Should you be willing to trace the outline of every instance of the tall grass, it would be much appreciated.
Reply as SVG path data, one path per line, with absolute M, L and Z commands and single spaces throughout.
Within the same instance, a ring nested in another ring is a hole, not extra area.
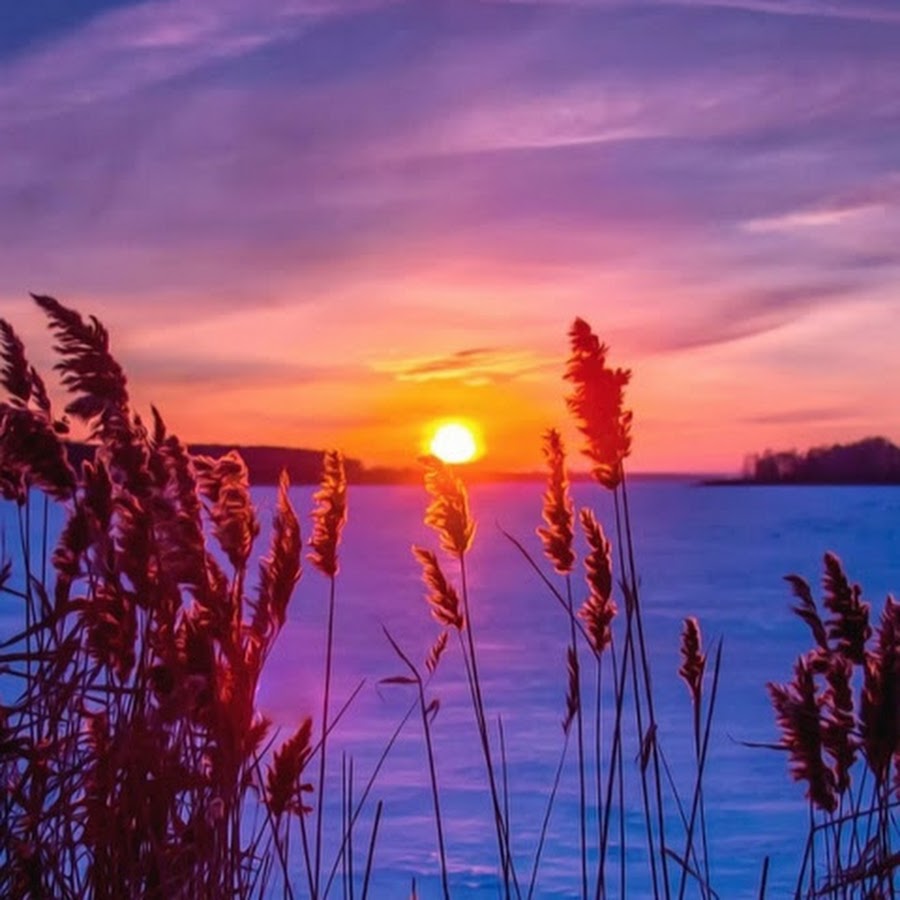
M 793 610 L 809 627 L 814 646 L 796 660 L 792 681 L 767 685 L 782 737 L 776 748 L 787 753 L 792 777 L 805 784 L 809 808 L 809 829 L 803 863 L 796 887 L 795 896 L 838 897 L 895 897 L 895 871 L 900 861 L 899 833 L 895 818 L 900 777 L 900 606 L 888 596 L 876 627 L 870 626 L 870 605 L 862 599 L 862 589 L 849 581 L 837 556 L 824 554 L 821 608 L 808 582 L 796 575 L 787 576 L 796 602 Z
M 566 647 L 560 690 L 560 754 L 550 784 L 536 786 L 544 811 L 537 834 L 512 806 L 505 732 L 486 687 L 492 660 L 478 641 L 481 596 L 471 587 L 470 554 L 477 531 L 461 469 L 424 459 L 425 518 L 437 546 L 412 548 L 425 586 L 426 606 L 440 629 L 422 666 L 385 630 L 402 671 L 379 679 L 415 695 L 367 774 L 342 750 L 337 729 L 362 685 L 347 699 L 332 696 L 340 547 L 349 504 L 341 454 L 326 452 L 306 558 L 327 584 L 320 708 L 281 739 L 256 704 L 257 691 L 302 573 L 304 543 L 286 475 L 279 483 L 268 551 L 254 574 L 249 562 L 261 529 L 244 462 L 234 451 L 216 459 L 192 455 L 153 409 L 149 426 L 131 409 L 128 384 L 102 325 L 40 295 L 35 301 L 48 318 L 69 403 L 59 417 L 14 328 L 0 319 L 0 491 L 16 509 L 18 528 L 0 562 L 0 592 L 22 607 L 22 627 L 0 643 L 2 689 L 17 685 L 16 697 L 0 708 L 0 895 L 15 897 L 327 897 L 338 875 L 345 898 L 371 894 L 384 806 L 376 797 L 381 769 L 410 720 L 420 724 L 442 897 L 465 895 L 454 875 L 452 824 L 442 812 L 441 776 L 447 761 L 434 731 L 443 674 L 457 665 L 465 682 L 495 842 L 497 891 L 507 898 L 540 896 L 541 861 L 551 829 L 566 835 L 574 851 L 570 891 L 581 898 L 634 895 L 637 879 L 657 897 L 717 897 L 704 782 L 722 655 L 721 640 L 709 660 L 697 619 L 685 618 L 679 672 L 652 671 L 625 467 L 630 451 L 632 418 L 624 403 L 630 372 L 608 366 L 608 349 L 579 318 L 569 332 L 568 399 L 598 490 L 612 495 L 612 521 L 604 524 L 593 507 L 574 508 L 563 440 L 555 428 L 543 436 L 548 471 L 539 524 L 530 534 L 505 533 L 557 608 Z M 797 612 L 811 627 L 815 648 L 799 659 L 791 683 L 768 686 L 794 777 L 807 784 L 811 823 L 797 895 L 891 896 L 898 855 L 893 815 L 900 733 L 900 607 L 888 599 L 878 627 L 870 628 L 867 605 L 830 554 L 824 582 L 825 620 L 804 580 L 791 576 Z M 653 680 L 679 677 L 687 685 L 695 765 L 689 793 L 682 797 L 667 764 Z M 68 416 L 87 428 L 97 453 L 76 471 L 67 460 Z M 46 546 L 48 504 L 62 504 L 66 521 L 54 549 Z M 577 812 L 562 822 L 556 805 L 562 788 L 577 796 Z M 636 806 L 642 819 L 642 847 L 625 822 Z
M 62 439 L 67 423 L 54 416 L 43 381 L 27 362 L 21 342 L 7 323 L 2 323 L 2 383 L 8 395 L 0 410 L 4 496 L 16 504 L 19 521 L 19 571 L 8 568 L 4 591 L 23 605 L 25 629 L 3 641 L 2 672 L 23 686 L 15 701 L 3 710 L 0 894 L 5 896 L 104 897 L 250 896 L 264 871 L 259 836 L 247 833 L 243 811 L 251 791 L 260 789 L 258 760 L 269 738 L 270 724 L 255 705 L 263 665 L 282 626 L 300 570 L 301 542 L 285 479 L 280 486 L 271 544 L 253 591 L 248 588 L 248 560 L 260 528 L 250 498 L 246 467 L 235 453 L 215 460 L 191 456 L 154 410 L 150 429 L 131 411 L 125 375 L 110 353 L 107 332 L 96 319 L 85 320 L 50 297 L 35 297 L 54 333 L 62 382 L 72 397 L 65 413 L 84 422 L 97 445 L 96 456 L 77 473 L 69 466 Z M 66 506 L 67 519 L 52 556 L 53 577 L 48 579 L 43 554 L 31 545 L 29 522 L 36 488 Z M 304 759 L 303 725 L 275 762 L 272 802 L 283 811 L 290 805 L 283 777 L 288 755 Z

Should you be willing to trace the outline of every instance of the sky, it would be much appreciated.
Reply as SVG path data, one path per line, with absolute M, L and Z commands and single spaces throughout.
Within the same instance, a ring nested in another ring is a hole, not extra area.
M 579 443 L 564 407 L 567 328 L 580 315 L 611 348 L 610 362 L 634 370 L 626 401 L 634 411 L 633 470 L 737 472 L 747 453 L 848 441 L 879 434 L 900 442 L 900 4 L 895 0 L 413 0 L 150 0 L 32 0 L 3 6 L 0 19 L 0 313 L 22 334 L 34 363 L 50 369 L 50 338 L 27 292 L 48 293 L 107 324 L 139 412 L 155 406 L 184 440 L 337 448 L 372 465 L 414 464 L 431 422 L 460 416 L 480 425 L 488 462 L 499 469 L 538 469 L 544 428 L 561 426 L 573 452 Z

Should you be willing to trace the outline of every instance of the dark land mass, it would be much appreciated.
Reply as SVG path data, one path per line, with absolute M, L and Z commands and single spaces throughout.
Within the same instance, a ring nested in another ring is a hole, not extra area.
M 217 458 L 232 450 L 239 452 L 247 466 L 251 485 L 277 485 L 282 470 L 287 469 L 291 484 L 300 485 L 319 484 L 322 476 L 324 451 L 320 450 L 255 445 L 191 444 L 187 447 L 192 454 Z M 345 458 L 344 462 L 348 483 L 359 485 L 421 485 L 424 471 L 421 465 L 401 467 L 367 466 L 356 458 Z M 480 461 L 459 467 L 467 484 L 490 483 L 519 483 L 546 482 L 547 472 L 540 470 L 519 472 L 499 471 L 488 468 Z M 95 445 L 70 441 L 67 445 L 68 459 L 77 469 L 84 460 L 93 460 Z M 670 475 L 663 473 L 636 473 L 628 477 L 638 480 L 679 478 L 697 478 L 689 475 Z M 587 471 L 569 472 L 570 482 L 593 482 L 593 476 Z
M 721 485 L 900 485 L 900 449 L 884 437 L 872 437 L 854 443 L 812 448 L 804 453 L 793 451 L 766 451 L 762 454 L 750 456 L 745 463 L 743 476 L 738 479 L 722 479 L 706 480 L 704 484 Z
M 252 485 L 277 485 L 282 470 L 286 469 L 292 484 L 319 484 L 323 469 L 323 451 L 319 450 L 265 446 L 247 446 L 216 444 L 192 444 L 187 447 L 193 455 L 219 457 L 232 450 L 238 451 L 248 467 L 249 478 Z M 357 459 L 347 458 L 344 462 L 348 481 L 352 483 L 391 483 L 395 480 L 404 480 L 406 476 L 402 470 L 368 469 Z M 70 462 L 77 467 L 84 460 L 92 459 L 96 448 L 91 444 L 71 442 L 67 447 Z
M 277 485 L 282 470 L 286 469 L 292 484 L 301 485 L 319 484 L 323 469 L 323 450 L 266 446 L 251 446 L 216 444 L 191 444 L 187 447 L 192 454 L 217 458 L 232 450 L 239 452 L 247 466 L 251 485 Z M 359 459 L 345 457 L 344 464 L 348 482 L 352 484 L 376 484 L 380 485 L 403 484 L 421 484 L 423 471 L 420 466 L 400 467 L 367 466 Z M 465 467 L 466 480 L 473 482 L 498 481 L 523 481 L 546 480 L 546 474 L 541 472 L 509 473 L 490 471 L 476 464 Z M 92 460 L 95 450 L 94 444 L 71 442 L 67 446 L 70 462 L 77 467 L 85 460 Z

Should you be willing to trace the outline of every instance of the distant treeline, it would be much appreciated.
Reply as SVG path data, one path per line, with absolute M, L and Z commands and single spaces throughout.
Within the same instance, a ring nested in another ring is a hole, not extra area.
M 871 437 L 852 444 L 813 448 L 804 453 L 793 451 L 770 451 L 749 457 L 745 464 L 743 481 L 761 484 L 900 484 L 900 449 L 884 437 Z
M 251 483 L 257 485 L 265 484 L 272 485 L 277 484 L 281 471 L 286 468 L 292 484 L 318 484 L 322 477 L 323 451 L 319 450 L 265 446 L 244 446 L 213 444 L 192 444 L 188 446 L 192 454 L 218 458 L 233 449 L 238 451 L 247 465 Z M 358 459 L 346 458 L 344 462 L 348 482 L 357 484 L 374 483 L 401 483 L 415 480 L 418 476 L 417 472 L 410 470 L 382 468 L 367 468 Z M 70 461 L 78 468 L 83 460 L 93 459 L 95 445 L 72 442 L 67 447 Z

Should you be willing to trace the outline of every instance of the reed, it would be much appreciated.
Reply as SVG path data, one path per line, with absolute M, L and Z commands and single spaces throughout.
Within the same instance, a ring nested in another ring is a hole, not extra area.
M 587 816 L 584 729 L 581 699 L 580 671 L 571 574 L 575 561 L 573 549 L 574 533 L 573 529 L 574 511 L 565 464 L 565 451 L 561 436 L 556 429 L 549 429 L 544 436 L 544 454 L 548 464 L 548 482 L 541 513 L 546 525 L 537 529 L 545 554 L 558 574 L 565 579 L 566 603 L 570 629 L 570 640 L 568 651 L 569 690 L 566 695 L 570 705 L 567 717 L 566 734 L 573 718 L 576 724 L 577 756 L 579 780 L 579 805 L 581 880 L 581 894 L 585 900 L 588 895 L 587 854 Z
M 425 468 L 425 487 L 431 498 L 424 517 L 425 524 L 433 528 L 438 535 L 440 546 L 458 565 L 461 590 L 450 593 L 449 584 L 442 574 L 433 554 L 428 558 L 418 551 L 419 558 L 426 561 L 425 579 L 431 589 L 432 609 L 439 608 L 432 581 L 446 592 L 446 598 L 461 596 L 462 613 L 457 630 L 481 750 L 489 786 L 504 896 L 508 898 L 519 891 L 510 848 L 510 832 L 501 798 L 496 771 L 497 765 L 492 751 L 479 669 L 467 581 L 466 555 L 471 547 L 477 525 L 470 514 L 467 490 L 463 482 L 448 465 L 433 457 L 427 457 L 423 460 Z
M 342 456 L 338 451 L 327 451 L 324 457 L 322 483 L 314 498 L 316 506 L 313 512 L 314 530 L 309 542 L 310 547 L 309 560 L 328 580 L 329 585 L 325 661 L 322 719 L 321 750 L 319 755 L 318 792 L 321 801 L 316 806 L 315 853 L 311 895 L 316 899 L 319 895 L 323 838 L 324 791 L 327 768 L 327 750 L 333 657 L 336 578 L 338 571 L 338 548 L 347 516 L 347 485 Z
M 21 676 L 22 694 L 4 713 L 0 894 L 7 896 L 171 897 L 248 896 L 260 869 L 255 856 L 260 836 L 247 834 L 244 809 L 254 791 L 263 791 L 256 764 L 271 728 L 254 703 L 263 664 L 280 630 L 300 571 L 300 544 L 286 479 L 282 482 L 269 554 L 262 566 L 256 596 L 247 591 L 247 563 L 259 529 L 242 460 L 233 454 L 214 461 L 191 456 L 154 409 L 151 429 L 131 410 L 126 376 L 109 351 L 109 335 L 96 319 L 86 320 L 51 297 L 36 296 L 54 332 L 62 382 L 70 396 L 65 415 L 82 422 L 96 442 L 95 459 L 76 472 L 69 466 L 63 440 L 67 424 L 52 411 L 44 383 L 26 360 L 23 346 L 8 322 L 0 326 L 3 386 L 9 396 L 0 406 L 2 489 L 18 508 L 20 571 L 10 569 L 5 590 L 23 602 L 25 629 L 3 641 L 3 672 Z M 30 527 L 38 491 L 65 506 L 67 517 L 48 568 L 42 550 L 31 546 Z M 293 801 L 286 780 L 302 743 L 302 732 L 280 750 L 269 800 L 284 814 Z
M 898 836 L 892 811 L 896 803 L 890 777 L 900 749 L 900 607 L 888 596 L 876 629 L 870 627 L 870 605 L 863 600 L 860 586 L 849 582 L 839 558 L 831 552 L 824 554 L 821 606 L 831 614 L 824 620 L 809 583 L 798 575 L 786 576 L 796 601 L 793 611 L 809 626 L 814 646 L 796 660 L 793 680 L 785 685 L 768 685 L 781 737 L 776 747 L 787 752 L 792 778 L 805 784 L 810 806 L 810 824 L 795 896 L 838 897 L 894 896 L 894 871 L 900 862 L 896 845 Z
M 652 766 L 652 788 L 648 783 L 645 764 L 641 766 L 640 777 L 654 896 L 670 896 L 661 772 L 657 741 L 658 732 L 649 662 L 644 630 L 624 461 L 631 451 L 632 412 L 624 407 L 624 390 L 631 378 L 630 370 L 609 367 L 607 360 L 609 348 L 601 342 L 584 320 L 576 318 L 569 332 L 571 350 L 564 378 L 573 383 L 573 392 L 565 399 L 584 438 L 583 452 L 593 463 L 592 473 L 599 485 L 613 493 L 617 544 L 619 549 L 623 593 L 627 599 L 625 645 L 617 690 L 621 695 L 625 688 L 625 669 L 630 671 L 633 692 L 635 720 L 642 750 L 647 750 Z M 645 707 L 648 718 L 646 730 L 642 721 Z
M 54 335 L 60 378 L 70 400 L 60 416 L 13 327 L 0 319 L 0 490 L 17 514 L 13 558 L 0 560 L 0 593 L 22 606 L 22 628 L 0 644 L 0 673 L 22 686 L 0 711 L 0 895 L 19 897 L 202 897 L 327 896 L 340 870 L 345 897 L 370 894 L 384 804 L 371 799 L 385 761 L 411 717 L 421 724 L 442 896 L 461 895 L 448 864 L 453 845 L 441 804 L 437 685 L 458 642 L 496 836 L 499 891 L 507 898 L 540 895 L 538 876 L 563 778 L 577 778 L 577 818 L 566 824 L 579 851 L 570 891 L 584 898 L 612 893 L 617 865 L 619 895 L 632 891 L 634 865 L 646 865 L 653 896 L 715 895 L 704 780 L 722 658 L 721 639 L 708 659 L 697 619 L 684 619 L 679 674 L 688 688 L 695 764 L 692 790 L 683 804 L 663 752 L 644 617 L 625 467 L 631 446 L 632 413 L 624 407 L 631 372 L 608 365 L 608 349 L 581 318 L 573 322 L 565 377 L 573 389 L 567 397 L 597 484 L 611 495 L 613 515 L 607 526 L 590 506 L 575 512 L 562 437 L 554 428 L 544 434 L 547 479 L 536 534 L 539 552 L 504 531 L 562 612 L 567 674 L 561 746 L 524 887 L 517 877 L 524 841 L 515 827 L 504 721 L 491 719 L 482 675 L 493 663 L 477 643 L 478 595 L 470 591 L 469 555 L 477 530 L 460 470 L 428 457 L 424 462 L 425 522 L 437 535 L 437 549 L 413 546 L 431 616 L 441 626 L 420 667 L 386 629 L 386 637 L 404 669 L 379 683 L 414 687 L 415 698 L 392 732 L 368 778 L 345 750 L 337 767 L 335 732 L 363 685 L 342 702 L 332 696 L 341 546 L 348 505 L 343 459 L 338 451 L 326 452 L 306 546 L 308 563 L 328 581 L 320 720 L 307 716 L 280 742 L 255 698 L 303 573 L 304 542 L 286 474 L 279 481 L 267 552 L 254 575 L 249 564 L 261 532 L 246 466 L 237 452 L 215 459 L 192 455 L 154 408 L 147 423 L 132 410 L 127 377 L 113 356 L 105 327 L 46 296 L 35 296 Z M 805 785 L 811 821 L 797 896 L 892 896 L 899 855 L 895 817 L 900 739 L 900 606 L 888 597 L 877 623 L 870 622 L 870 605 L 831 553 L 825 555 L 821 602 L 802 578 L 789 575 L 796 613 L 809 627 L 813 647 L 799 657 L 790 682 L 768 686 L 791 776 Z M 95 457 L 75 471 L 65 451 L 69 419 L 84 427 L 97 445 Z M 32 535 L 53 502 L 64 505 L 65 523 L 54 548 Z M 640 802 L 647 853 L 628 845 L 626 817 Z M 340 797 L 340 820 L 324 813 L 328 797 Z M 577 770 L 564 766 L 574 737 Z M 370 801 L 369 827 L 359 834 Z
M 696 794 L 700 818 L 703 871 L 706 887 L 710 884 L 709 850 L 704 799 L 702 790 L 701 765 L 703 761 L 703 740 L 701 727 L 702 719 L 703 681 L 707 660 L 706 654 L 702 650 L 702 641 L 699 623 L 695 617 L 688 617 L 684 621 L 680 648 L 682 663 L 678 671 L 679 676 L 684 680 L 690 695 L 693 719 L 694 748 L 698 771 Z M 688 848 L 684 859 L 688 857 L 693 835 L 689 826 Z M 717 672 L 713 682 L 718 681 Z

